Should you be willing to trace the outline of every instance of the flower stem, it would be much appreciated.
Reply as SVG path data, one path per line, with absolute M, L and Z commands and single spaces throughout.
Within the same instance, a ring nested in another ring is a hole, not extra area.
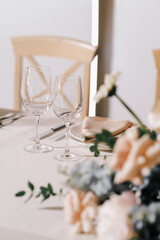
M 127 109 L 137 121 L 141 126 L 142 128 L 146 128 L 144 124 L 143 123 L 139 118 L 127 104 L 115 93 L 115 95 L 117 98 Z
M 33 191 L 27 199 L 26 199 L 24 203 L 27 203 L 33 196 Z

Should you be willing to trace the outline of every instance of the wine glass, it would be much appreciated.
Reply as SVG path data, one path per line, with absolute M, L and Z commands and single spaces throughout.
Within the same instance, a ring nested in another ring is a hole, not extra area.
M 23 104 L 25 109 L 29 111 L 36 116 L 36 139 L 34 144 L 31 144 L 25 147 L 25 150 L 30 152 L 37 153 L 42 153 L 51 151 L 54 149 L 50 146 L 40 144 L 38 129 L 39 127 L 40 115 L 43 114 L 49 110 L 53 103 L 52 92 L 52 83 L 51 79 L 50 70 L 48 67 L 44 66 L 28 66 L 26 69 L 23 79 L 22 78 L 21 93 L 22 102 Z
M 57 160 L 64 161 L 77 161 L 81 159 L 83 157 L 79 154 L 78 154 L 70 152 L 69 143 L 69 135 L 68 137 L 70 123 L 79 117 L 81 112 L 83 108 L 84 100 L 83 102 L 83 97 L 82 82 L 80 77 L 76 76 L 72 76 L 66 77 L 64 75 L 56 77 L 54 84 L 53 93 L 53 109 L 56 116 L 64 121 L 66 126 L 66 142 L 65 149 L 64 153 L 57 154 L 55 157 Z

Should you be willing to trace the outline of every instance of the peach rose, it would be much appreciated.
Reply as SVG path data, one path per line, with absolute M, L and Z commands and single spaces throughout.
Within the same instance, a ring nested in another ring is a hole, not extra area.
M 129 219 L 129 211 L 130 213 L 132 207 L 136 204 L 136 200 L 135 195 L 131 192 L 127 191 L 127 192 L 122 193 L 122 195 L 112 195 L 111 199 L 106 201 L 105 202 L 99 209 L 98 222 L 96 230 L 98 237 L 103 240 L 103 239 L 112 240 L 127 240 L 134 236 L 134 232 L 132 226 L 132 224 Z
M 159 162 L 160 162 L 160 144 L 158 141 L 150 139 L 149 135 L 145 134 L 140 138 L 138 138 L 138 133 L 135 127 L 132 130 L 128 131 L 122 136 L 117 140 L 114 150 L 113 155 L 110 159 L 109 166 L 112 170 L 117 170 L 115 178 L 115 183 L 121 183 L 125 181 L 130 181 L 137 185 L 142 183 L 143 176 L 147 176 L 149 173 L 151 168 Z
M 94 221 L 95 221 L 97 214 L 98 204 L 97 206 L 98 198 L 91 192 L 85 193 L 85 192 L 77 190 L 71 190 L 69 194 L 66 195 L 64 202 L 64 218 L 65 222 L 73 226 L 73 231 L 76 233 L 94 233 L 95 231 Z
M 123 166 L 128 157 L 130 151 L 133 145 L 136 141 L 138 138 L 138 134 L 137 127 L 131 127 L 130 129 L 125 132 L 125 134 L 118 138 L 118 139 L 115 145 L 113 155 L 110 160 L 109 165 L 109 167 L 113 170 L 121 169 Z

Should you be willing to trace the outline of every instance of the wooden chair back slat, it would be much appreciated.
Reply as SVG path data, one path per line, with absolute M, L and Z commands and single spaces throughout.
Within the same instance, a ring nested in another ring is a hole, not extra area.
M 157 74 L 156 89 L 155 104 L 159 101 L 160 101 L 160 50 L 153 50 L 153 53 L 154 57 L 157 70 Z
M 84 63 L 84 73 L 83 84 L 85 104 L 82 114 L 82 118 L 88 115 L 89 104 L 90 70 L 90 65 L 97 52 L 98 47 L 85 42 L 67 38 L 50 36 L 28 36 L 26 37 L 18 37 L 12 38 L 12 42 L 15 55 L 15 79 L 14 102 L 14 107 L 17 111 L 21 109 L 21 100 L 20 93 L 22 73 L 22 57 L 26 57 L 30 64 L 34 66 L 39 65 L 37 61 L 34 58 L 34 56 L 49 56 L 62 58 L 72 60 L 74 61 L 73 65 L 63 73 L 66 78 L 72 74 Z M 44 82 L 45 80 L 42 75 L 41 77 Z M 69 104 L 68 100 L 65 99 L 66 103 Z

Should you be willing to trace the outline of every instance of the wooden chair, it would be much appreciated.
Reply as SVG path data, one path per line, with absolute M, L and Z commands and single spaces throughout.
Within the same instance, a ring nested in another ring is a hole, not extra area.
M 154 56 L 156 68 L 157 68 L 157 76 L 156 89 L 155 104 L 159 101 L 160 101 L 160 50 L 154 50 L 152 51 Z
M 155 64 L 157 71 L 157 75 L 156 88 L 156 92 L 155 97 L 154 104 L 148 116 L 148 121 L 150 125 L 152 128 L 153 129 L 159 132 L 160 132 L 160 123 L 159 125 L 160 119 L 160 50 L 154 50 L 152 51 L 154 56 Z
M 14 107 L 17 111 L 21 109 L 21 98 L 20 94 L 22 73 L 22 59 L 24 56 L 28 60 L 31 65 L 39 65 L 33 56 L 50 56 L 74 60 L 74 64 L 63 74 L 67 77 L 72 74 L 78 68 L 84 63 L 83 83 L 85 104 L 84 103 L 84 108 L 82 114 L 82 119 L 88 115 L 89 105 L 90 76 L 90 65 L 97 52 L 98 47 L 85 42 L 67 38 L 50 36 L 28 36 L 24 37 L 17 37 L 11 38 L 15 55 L 15 74 L 14 97 Z

